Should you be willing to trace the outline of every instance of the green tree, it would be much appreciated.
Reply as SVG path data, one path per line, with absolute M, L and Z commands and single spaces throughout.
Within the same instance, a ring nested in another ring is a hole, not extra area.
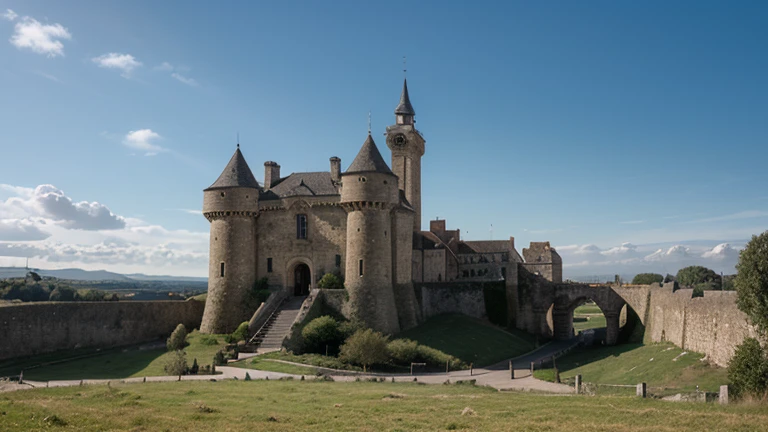
M 689 266 L 679 270 L 676 277 L 677 282 L 682 286 L 691 287 L 701 286 L 701 288 L 712 287 L 720 287 L 720 276 L 712 270 L 701 266 Z
M 737 347 L 733 357 L 729 362 L 728 367 L 728 376 L 732 390 L 735 396 L 751 395 L 761 397 L 768 392 L 768 357 L 758 341 L 753 338 L 746 338 L 741 345 Z
M 231 340 L 235 342 L 243 341 L 247 339 L 249 335 L 248 322 L 244 320 L 237 328 L 232 334 Z
M 344 284 L 342 280 L 338 275 L 331 273 L 326 273 L 321 279 L 318 283 L 318 287 L 322 289 L 345 289 Z
M 271 293 L 268 287 L 268 277 L 264 277 L 257 280 L 254 284 L 248 291 L 245 302 L 246 304 L 246 309 L 250 311 L 255 312 L 264 301 L 266 301 Z
M 181 350 L 177 350 L 170 354 L 164 366 L 164 370 L 167 374 L 176 376 L 181 375 L 185 375 L 188 370 L 188 366 L 186 358 L 186 353 Z
M 49 301 L 74 301 L 76 297 L 77 293 L 73 288 L 65 286 L 59 286 L 52 290 L 49 296 Z
M 186 343 L 187 330 L 183 324 L 178 324 L 177 326 L 168 339 L 166 344 L 168 351 L 174 351 L 183 349 Z
M 737 266 L 737 273 L 734 283 L 737 293 L 737 302 L 739 309 L 744 312 L 763 335 L 768 334 L 768 230 L 757 236 L 753 237 L 740 254 L 739 262 Z
M 632 284 L 639 285 L 647 285 L 651 284 L 660 283 L 664 281 L 664 277 L 660 274 L 650 273 L 640 273 L 635 276 L 632 281 Z
M 302 336 L 304 340 L 306 351 L 324 354 L 327 345 L 330 352 L 334 354 L 338 352 L 338 348 L 343 339 L 342 335 L 339 329 L 339 323 L 332 316 L 321 316 L 309 322 L 302 330 Z
M 349 363 L 362 365 L 365 373 L 369 365 L 385 363 L 388 359 L 387 345 L 388 337 L 369 329 L 358 331 L 348 338 L 346 342 L 340 347 L 340 358 Z

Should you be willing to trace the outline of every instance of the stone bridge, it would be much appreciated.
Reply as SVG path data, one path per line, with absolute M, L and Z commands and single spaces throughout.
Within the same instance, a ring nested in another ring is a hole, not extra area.
M 639 317 L 641 323 L 645 325 L 650 291 L 649 286 L 630 286 L 616 287 L 608 285 L 595 285 L 576 283 L 553 283 L 537 277 L 530 280 L 519 291 L 519 306 L 516 326 L 538 335 L 561 340 L 573 338 L 573 311 L 587 300 L 592 300 L 601 309 L 606 319 L 606 344 L 611 345 L 617 343 L 620 327 L 620 318 L 622 310 L 625 305 Z

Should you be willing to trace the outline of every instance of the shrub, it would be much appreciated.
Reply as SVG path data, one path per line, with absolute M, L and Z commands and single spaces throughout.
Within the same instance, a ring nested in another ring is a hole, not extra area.
M 364 330 L 359 330 L 347 339 L 340 349 L 340 357 L 347 362 L 363 366 L 364 372 L 371 364 L 380 364 L 384 363 L 388 360 L 387 349 L 387 345 L 388 337 L 369 329 Z
M 199 370 L 199 366 L 197 362 L 197 361 L 196 357 L 193 361 L 193 365 L 189 368 L 189 374 L 195 375 L 197 374 Z
M 223 351 L 219 351 L 214 355 L 213 360 L 213 364 L 214 366 L 219 365 L 226 365 L 227 361 L 225 357 L 225 353 Z
M 188 369 L 188 365 L 186 359 L 186 355 L 184 351 L 180 350 L 177 350 L 172 353 L 166 362 L 164 369 L 165 372 L 170 375 L 185 375 Z
M 318 283 L 318 287 L 322 289 L 345 289 L 344 284 L 341 278 L 335 274 L 331 273 L 326 273 L 321 279 Z
M 253 286 L 249 290 L 246 296 L 246 308 L 250 311 L 256 311 L 261 304 L 268 298 L 271 293 L 268 288 L 268 278 L 264 277 L 255 282 Z
M 186 343 L 186 339 L 187 333 L 186 329 L 183 324 L 178 324 L 176 328 L 167 340 L 166 344 L 168 351 L 180 350 L 184 348 Z
M 302 330 L 302 336 L 305 342 L 305 350 L 309 352 L 325 353 L 326 346 L 335 354 L 338 350 L 339 345 L 343 340 L 342 334 L 339 330 L 339 324 L 335 319 L 330 316 L 321 316 L 309 322 Z
M 640 273 L 635 276 L 632 281 L 632 284 L 641 285 L 646 285 L 659 283 L 663 282 L 665 278 L 661 274 L 649 273 Z
M 409 365 L 414 362 L 421 363 L 425 363 L 431 367 L 437 367 L 444 368 L 447 362 L 450 369 L 460 369 L 466 365 L 459 359 L 449 355 L 441 351 L 424 345 L 420 345 L 415 341 L 407 339 L 396 339 L 388 343 L 387 350 L 392 362 L 401 365 Z
M 249 335 L 248 324 L 247 320 L 246 322 L 242 322 L 232 334 L 233 342 L 238 342 L 247 339 Z
M 419 344 L 415 341 L 408 339 L 396 339 L 388 343 L 387 348 L 388 353 L 393 362 L 397 364 L 409 364 L 417 361 L 419 354 Z
M 51 291 L 49 297 L 49 301 L 74 301 L 76 297 L 77 292 L 73 289 L 69 287 L 57 287 Z
M 344 340 L 348 339 L 351 336 L 358 331 L 366 328 L 360 321 L 353 319 L 354 320 L 340 322 L 338 327 L 341 339 Z
M 728 366 L 728 376 L 733 394 L 737 397 L 749 395 L 760 397 L 768 392 L 768 358 L 757 339 L 751 338 L 746 338 L 742 344 L 738 346 Z

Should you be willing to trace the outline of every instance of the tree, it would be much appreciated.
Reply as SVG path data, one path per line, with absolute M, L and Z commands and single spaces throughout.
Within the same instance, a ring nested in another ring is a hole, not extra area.
M 74 301 L 76 297 L 77 293 L 73 288 L 64 286 L 59 286 L 52 290 L 49 296 L 49 301 Z
M 354 364 L 362 365 L 365 371 L 369 365 L 384 363 L 388 360 L 387 344 L 388 338 L 380 333 L 376 332 L 371 329 L 366 329 L 358 331 L 348 338 L 346 342 L 340 347 L 340 356 L 342 360 Z
M 186 355 L 184 351 L 181 350 L 177 350 L 172 353 L 169 356 L 164 367 L 164 370 L 167 374 L 176 376 L 181 375 L 185 375 L 188 369 L 188 365 L 186 359 Z
M 753 236 L 741 253 L 737 267 L 737 273 L 734 283 L 737 293 L 737 305 L 750 319 L 762 335 L 768 334 L 768 230 L 757 236 Z
M 689 266 L 679 270 L 676 277 L 677 282 L 682 286 L 691 287 L 701 286 L 704 289 L 711 289 L 715 287 L 720 287 L 720 276 L 712 270 L 701 266 Z
M 667 273 L 665 277 L 664 278 L 663 283 L 675 282 L 675 277 Z
M 243 321 L 232 334 L 231 340 L 235 342 L 243 341 L 247 339 L 249 335 L 249 331 L 248 327 L 249 323 L 247 321 Z
M 341 278 L 335 274 L 331 273 L 326 273 L 321 279 L 318 283 L 318 287 L 322 289 L 345 289 L 344 284 Z
M 245 302 L 247 311 L 256 311 L 263 302 L 265 302 L 271 293 L 269 290 L 267 276 L 257 280 L 254 284 L 248 291 Z
M 753 338 L 746 338 L 741 345 L 737 347 L 733 357 L 729 362 L 728 367 L 728 376 L 734 395 L 737 396 L 751 395 L 760 397 L 768 392 L 768 357 L 758 341 Z
M 168 339 L 166 344 L 168 351 L 180 350 L 184 348 L 186 341 L 187 332 L 185 326 L 179 323 Z
M 646 285 L 660 283 L 664 281 L 664 277 L 660 274 L 650 273 L 642 273 L 637 275 L 632 279 L 632 284 L 639 285 Z
M 339 345 L 343 340 L 339 327 L 339 323 L 335 319 L 330 316 L 321 316 L 309 322 L 302 330 L 302 337 L 304 338 L 306 351 L 324 354 L 326 346 L 330 347 L 334 354 L 337 352 Z

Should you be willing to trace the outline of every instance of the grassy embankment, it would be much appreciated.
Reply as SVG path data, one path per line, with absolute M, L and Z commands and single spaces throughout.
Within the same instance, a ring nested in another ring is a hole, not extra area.
M 7 431 L 66 429 L 87 431 L 106 430 L 150 430 L 187 431 L 191 430 L 268 431 L 364 430 L 369 431 L 422 430 L 544 430 L 556 432 L 580 430 L 601 431 L 673 431 L 678 432 L 710 430 L 747 431 L 768 431 L 768 412 L 764 406 L 669 403 L 656 400 L 621 397 L 556 397 L 526 393 L 498 392 L 490 389 L 463 385 L 419 385 L 415 383 L 331 383 L 308 381 L 171 382 L 167 383 L 124 384 L 42 389 L 7 393 L 0 396 L 1 428 Z
M 580 373 L 585 383 L 634 385 L 644 381 L 656 393 L 663 394 L 696 390 L 697 384 L 702 391 L 718 391 L 720 385 L 727 384 L 727 370 L 700 362 L 704 355 L 691 352 L 684 354 L 682 349 L 668 343 L 651 345 L 625 344 L 608 347 L 596 347 L 572 353 L 556 360 L 560 372 L 561 380 L 570 380 Z M 551 368 L 534 372 L 536 378 L 554 381 L 554 372 Z
M 47 354 L 24 359 L 18 359 L 0 362 L 0 376 L 17 375 L 23 368 L 25 379 L 44 381 L 52 380 L 103 379 L 166 375 L 163 369 L 170 355 L 164 346 L 156 348 L 148 349 L 138 346 L 106 350 L 99 352 L 92 350 L 82 350 Z M 216 343 L 204 343 L 204 339 L 213 340 L 195 331 L 187 337 L 188 346 L 184 349 L 189 365 L 196 358 L 200 366 L 212 363 L 213 355 L 225 346 L 223 335 L 214 335 Z M 83 357 L 72 360 L 68 360 L 76 357 Z

